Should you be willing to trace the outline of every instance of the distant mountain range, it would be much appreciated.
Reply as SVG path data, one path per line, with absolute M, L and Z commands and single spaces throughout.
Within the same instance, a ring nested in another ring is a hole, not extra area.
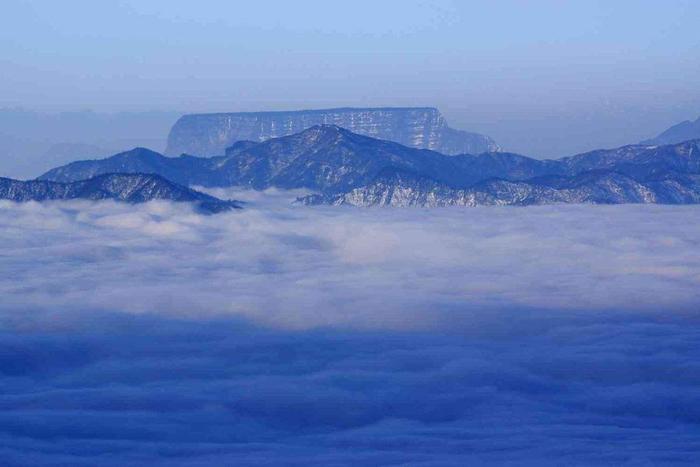
M 258 189 L 276 187 L 288 189 L 305 188 L 332 193 L 348 190 L 371 182 L 384 168 L 394 166 L 436 178 L 457 186 L 467 186 L 486 178 L 504 175 L 522 179 L 548 173 L 549 162 L 536 160 L 508 153 L 490 153 L 479 156 L 447 156 L 437 152 L 409 147 L 400 144 L 359 135 L 333 125 L 317 125 L 299 133 L 258 143 L 247 141 L 238 142 L 226 150 L 224 156 L 205 158 L 184 155 L 176 158 L 166 157 L 142 147 L 101 160 L 80 161 L 50 170 L 39 179 L 67 182 L 81 180 L 104 173 L 125 172 L 156 173 L 183 185 L 197 185 L 213 187 L 222 187 L 238 185 Z
M 17 202 L 36 201 L 84 199 L 89 200 L 104 200 L 108 199 L 133 203 L 139 203 L 155 200 L 166 200 L 192 203 L 200 212 L 209 213 L 215 213 L 241 207 L 234 201 L 225 201 L 171 182 L 158 175 L 152 174 L 130 173 L 110 173 L 83 180 L 66 183 L 38 180 L 22 181 L 5 178 L 0 178 L 0 198 Z
M 433 151 L 414 148 L 357 134 L 333 125 L 318 125 L 296 134 L 260 142 L 242 141 L 230 146 L 223 156 L 207 158 L 188 156 L 170 158 L 142 148 L 119 154 L 103 160 L 80 161 L 48 171 L 39 179 L 66 182 L 82 180 L 105 173 L 122 172 L 155 173 L 182 185 L 224 186 L 244 186 L 256 189 L 275 187 L 287 189 L 306 188 L 320 193 L 298 200 L 306 204 L 347 204 L 365 206 L 519 205 L 557 203 L 698 203 L 700 197 L 700 139 L 667 146 L 632 145 L 614 149 L 599 150 L 557 160 L 538 160 L 511 153 L 495 152 L 472 155 L 447 156 Z
M 671 127 L 660 134 L 656 137 L 642 142 L 641 144 L 660 145 L 674 144 L 694 139 L 700 139 L 700 117 L 694 121 L 685 121 Z
M 248 140 L 259 142 L 300 132 L 315 125 L 330 124 L 345 128 L 355 133 L 385 140 L 397 142 L 410 147 L 433 150 L 447 155 L 498 151 L 499 147 L 492 139 L 486 136 L 450 128 L 441 113 L 435 108 L 350 108 L 273 112 L 250 112 L 185 115 L 176 122 L 169 133 L 166 154 L 172 156 L 183 154 L 206 156 L 223 155 L 226 148 L 239 140 Z

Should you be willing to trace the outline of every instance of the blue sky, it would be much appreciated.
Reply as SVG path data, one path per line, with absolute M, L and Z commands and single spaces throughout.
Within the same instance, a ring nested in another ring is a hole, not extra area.
M 130 110 L 222 111 L 289 109 L 336 106 L 433 105 L 440 107 L 454 126 L 489 133 L 507 148 L 550 156 L 593 139 L 596 146 L 620 144 L 651 136 L 675 122 L 700 115 L 700 35 L 697 31 L 700 3 L 693 1 L 448 1 L 260 2 L 182 1 L 56 2 L 5 0 L 0 25 L 0 107 L 18 106 L 39 110 Z

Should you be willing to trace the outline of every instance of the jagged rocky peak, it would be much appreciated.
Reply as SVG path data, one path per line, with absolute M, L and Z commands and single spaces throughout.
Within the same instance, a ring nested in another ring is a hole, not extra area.
M 313 126 L 328 124 L 348 129 L 354 133 L 397 142 L 410 147 L 434 150 L 449 155 L 467 153 L 476 154 L 501 150 L 490 137 L 450 128 L 437 108 L 419 107 L 415 108 L 346 108 L 276 112 L 251 112 L 185 115 L 176 122 L 169 135 L 166 155 L 177 155 L 185 153 L 203 156 L 223 155 L 224 151 L 238 141 L 244 140 L 261 142 L 269 139 L 298 133 Z

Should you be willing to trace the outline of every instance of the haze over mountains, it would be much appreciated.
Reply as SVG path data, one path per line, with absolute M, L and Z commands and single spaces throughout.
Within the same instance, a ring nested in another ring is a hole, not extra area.
M 66 182 L 73 182 L 106 173 L 156 173 L 179 184 L 215 187 L 243 186 L 259 190 L 272 187 L 287 189 L 305 188 L 321 193 L 299 200 L 307 204 L 334 204 L 407 206 L 490 205 L 520 205 L 558 203 L 697 203 L 700 199 L 700 149 L 697 140 L 666 146 L 632 145 L 610 150 L 600 150 L 556 160 L 538 160 L 515 154 L 496 152 L 473 155 L 448 156 L 434 151 L 414 148 L 357 134 L 333 125 L 317 125 L 299 133 L 258 143 L 247 141 L 239 142 L 228 148 L 225 155 L 208 158 L 185 156 L 170 158 L 145 149 L 137 149 L 102 160 L 80 161 L 48 171 L 39 179 Z

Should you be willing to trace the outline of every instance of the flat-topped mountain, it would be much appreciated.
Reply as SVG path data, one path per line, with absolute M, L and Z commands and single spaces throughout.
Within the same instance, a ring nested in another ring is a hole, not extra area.
M 437 151 L 448 155 L 469 153 L 476 154 L 500 150 L 495 142 L 486 136 L 450 128 L 444 118 L 436 108 L 349 108 L 272 112 L 247 112 L 185 115 L 175 123 L 169 134 L 166 155 L 176 156 L 184 153 L 202 156 L 213 156 L 222 155 L 225 149 L 237 141 L 244 140 L 259 142 L 300 132 L 315 125 L 330 124 L 345 128 L 355 133 L 400 143 L 406 146 Z
M 357 134 L 333 125 L 318 125 L 296 134 L 259 142 L 241 141 L 228 148 L 224 156 L 206 158 L 187 156 L 172 158 L 139 148 L 101 160 L 81 161 L 48 171 L 40 179 L 68 182 L 86 179 L 103 173 L 120 172 L 156 173 L 182 185 L 241 186 L 257 189 L 272 187 L 287 189 L 306 188 L 321 194 L 300 200 L 305 204 L 410 205 L 423 206 L 493 204 L 537 204 L 557 202 L 595 202 L 599 203 L 642 202 L 685 203 L 697 202 L 697 177 L 700 173 L 700 139 L 667 146 L 634 145 L 595 151 L 556 160 L 539 160 L 504 152 L 449 156 L 433 151 L 414 148 Z
M 171 182 L 158 175 L 152 174 L 128 173 L 110 173 L 96 176 L 88 179 L 67 183 L 38 180 L 22 181 L 5 178 L 0 178 L 0 199 L 5 199 L 17 202 L 36 201 L 84 199 L 91 200 L 104 200 L 108 199 L 133 203 L 139 203 L 155 200 L 166 200 L 193 203 L 199 211 L 210 213 L 219 212 L 240 207 L 236 202 L 222 200 Z

